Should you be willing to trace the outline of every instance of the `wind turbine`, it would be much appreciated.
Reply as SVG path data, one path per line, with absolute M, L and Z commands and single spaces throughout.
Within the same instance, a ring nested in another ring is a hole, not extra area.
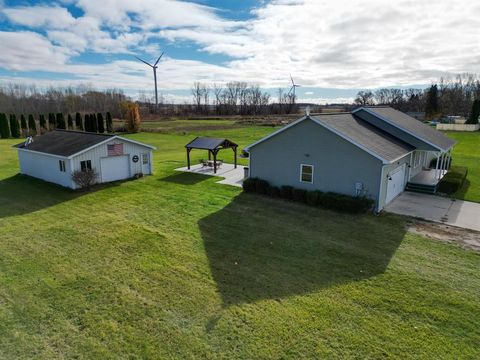
M 290 80 L 291 78 L 292 85 L 288 93 L 289 94 L 293 93 L 293 103 L 295 103 L 296 95 L 296 88 L 302 86 L 295 83 L 290 73 Z
M 159 62 L 164 53 L 163 51 L 161 54 L 153 65 L 152 65 L 149 63 L 136 56 L 135 57 L 142 62 L 149 66 L 153 69 L 154 78 L 155 88 L 155 104 L 157 108 L 158 106 L 158 97 L 157 84 L 157 80 L 156 71 L 158 66 L 157 65 Z

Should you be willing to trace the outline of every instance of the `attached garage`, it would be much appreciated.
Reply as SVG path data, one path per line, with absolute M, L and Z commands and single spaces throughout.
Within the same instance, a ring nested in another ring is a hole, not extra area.
M 105 157 L 100 159 L 100 170 L 103 183 L 121 180 L 126 179 L 130 177 L 130 173 L 129 158 L 127 154 L 122 156 L 115 156 Z
M 102 183 L 128 179 L 140 175 L 151 175 L 153 168 L 152 164 L 154 147 L 149 145 L 115 135 L 63 130 L 56 130 L 14 146 L 17 148 L 21 173 L 27 175 L 74 189 L 78 187 L 72 179 L 72 174 L 77 171 L 94 170 L 97 176 L 96 183 Z
M 407 165 L 404 163 L 389 173 L 387 180 L 387 185 L 385 205 L 389 203 L 404 191 L 405 186 L 406 172 Z

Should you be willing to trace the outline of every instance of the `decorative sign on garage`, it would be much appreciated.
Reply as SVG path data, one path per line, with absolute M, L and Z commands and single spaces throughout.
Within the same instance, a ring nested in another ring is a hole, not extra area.
M 132 161 L 135 163 L 137 163 L 139 160 L 139 156 L 137 155 L 135 155 L 132 157 Z

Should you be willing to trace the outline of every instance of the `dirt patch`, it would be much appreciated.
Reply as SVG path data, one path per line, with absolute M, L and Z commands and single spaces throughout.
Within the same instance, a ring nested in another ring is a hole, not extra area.
M 464 248 L 480 252 L 480 232 L 448 225 L 418 220 L 414 220 L 408 227 L 409 232 L 427 237 L 433 239 L 456 244 Z

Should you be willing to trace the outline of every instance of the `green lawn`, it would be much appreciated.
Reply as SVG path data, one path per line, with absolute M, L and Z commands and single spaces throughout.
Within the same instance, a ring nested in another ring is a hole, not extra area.
M 271 359 L 328 358 L 480 358 L 480 254 L 448 244 L 431 240 L 405 232 L 405 218 L 389 215 L 345 215 L 292 203 L 241 193 L 240 189 L 214 183 L 217 179 L 173 172 L 174 168 L 185 165 L 184 146 L 194 135 L 140 133 L 130 137 L 155 145 L 155 175 L 132 181 L 100 187 L 89 193 L 72 192 L 43 182 L 18 175 L 16 154 L 10 147 L 15 140 L 0 140 L 0 358 L 87 358 L 179 358 Z M 243 146 L 267 134 L 271 128 L 251 127 L 202 133 L 230 138 Z M 198 159 L 206 155 L 195 150 L 192 154 Z M 220 157 L 228 161 L 232 156 L 228 151 Z
M 480 132 L 447 132 L 447 135 L 458 141 L 458 143 L 455 147 L 452 156 L 454 165 L 460 165 L 468 167 L 468 172 L 467 179 L 464 185 L 454 196 L 458 198 L 471 201 L 480 202 Z

